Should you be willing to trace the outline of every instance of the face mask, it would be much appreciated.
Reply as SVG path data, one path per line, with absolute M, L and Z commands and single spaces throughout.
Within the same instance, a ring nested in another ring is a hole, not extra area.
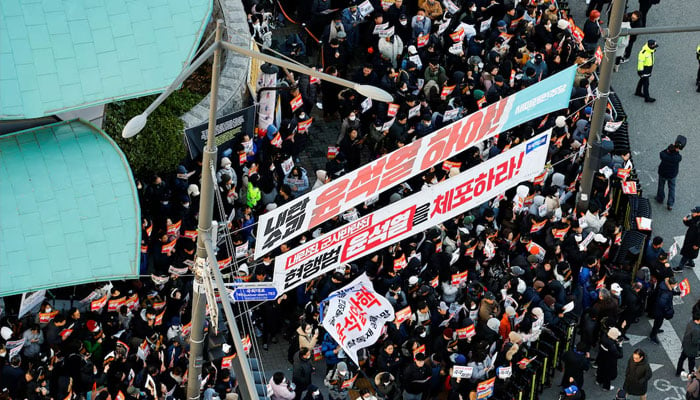
M 303 113 L 302 112 L 299 116 L 299 120 L 300 119 L 302 120 L 306 118 L 306 115 Z
M 418 21 L 422 21 L 424 17 L 425 16 L 419 16 L 421 15 L 417 16 L 416 15 L 416 20 Z
M 335 25 L 338 29 L 341 25 L 341 23 L 340 22 L 336 22 Z
M 471 6 L 470 11 L 474 12 L 478 9 L 475 7 L 476 6 L 472 7 Z
M 420 333 L 419 335 L 421 338 L 425 338 L 427 333 L 425 332 Z
M 355 115 L 351 115 L 348 117 L 349 121 L 354 121 L 356 120 L 356 116 Z
M 312 330 L 312 329 L 313 328 L 309 327 L 305 329 L 305 333 L 308 335 L 311 334 Z
M 190 206 L 190 204 L 189 203 L 185 203 L 184 205 L 183 203 L 183 208 L 189 208 Z
M 316 390 L 318 391 L 313 392 L 312 395 L 316 397 L 320 395 L 320 391 Z
M 52 310 L 52 309 L 49 305 L 47 308 L 46 306 L 45 312 L 51 312 Z
M 407 20 L 401 20 L 399 21 L 402 26 L 408 25 L 407 24 Z
M 271 262 L 267 261 L 263 261 L 263 263 L 266 267 L 267 266 L 271 265 Z

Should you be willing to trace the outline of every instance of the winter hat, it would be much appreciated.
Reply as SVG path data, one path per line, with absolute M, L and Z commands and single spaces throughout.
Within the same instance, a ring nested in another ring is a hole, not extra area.
M 557 23 L 557 27 L 561 30 L 565 30 L 569 28 L 569 22 L 563 19 L 560 19 Z
M 544 316 L 543 311 L 540 307 L 536 307 L 532 309 L 532 314 L 536 316 L 539 320 L 540 319 Z
M 451 338 L 453 335 L 453 330 L 451 328 L 447 328 L 443 330 L 443 336 Z
M 417 50 L 415 46 L 414 45 L 410 45 L 409 47 L 408 45 L 408 50 L 409 54 L 413 55 L 417 54 Z
M 512 317 L 516 315 L 516 313 L 515 309 L 511 306 L 507 306 L 505 310 L 506 314 L 510 317 Z
M 551 182 L 552 186 L 560 187 L 564 187 L 565 177 L 564 175 L 558 172 L 552 175 L 552 177 Z
M 93 333 L 98 333 L 100 330 L 100 326 L 96 321 L 92 320 L 88 320 L 86 325 L 88 330 Z
M 417 276 L 410 276 L 408 280 L 408 284 L 411 286 L 418 284 L 419 280 Z
M 487 324 L 488 328 L 489 328 L 495 332 L 498 332 L 500 326 L 500 322 L 498 319 L 494 318 L 490 318 L 487 322 Z
M 347 373 L 348 369 L 347 364 L 344 362 L 342 361 L 337 364 L 337 369 L 339 373 Z
M 566 117 L 564 116 L 558 116 L 555 121 L 555 125 L 560 128 L 561 128 L 565 127 L 566 123 Z
M 465 356 L 461 354 L 457 354 L 457 355 L 454 360 L 454 364 L 457 365 L 466 365 L 467 361 Z
M 523 198 L 527 196 L 529 192 L 529 188 L 527 186 L 523 185 L 519 185 L 518 187 L 517 185 L 516 192 L 517 196 L 522 197 L 524 197 Z
M 4 327 L 0 328 L 0 337 L 2 337 L 5 341 L 9 341 L 9 340 L 12 336 L 12 331 L 9 327 L 3 326 Z
M 522 276 L 524 273 L 524 271 L 520 266 L 514 265 L 511 268 L 511 274 L 514 276 Z
M 572 385 L 566 388 L 565 387 L 565 392 L 566 396 L 571 396 L 575 395 L 578 391 L 578 387 L 576 385 Z
M 449 306 L 443 301 L 442 300 L 439 304 L 439 309 L 442 311 L 449 311 Z
M 607 334 L 608 337 L 614 340 L 616 340 L 620 337 L 621 333 L 616 327 L 611 327 L 613 328 L 610 328 Z
M 515 344 L 523 342 L 522 341 L 522 336 L 518 333 L 514 331 L 511 331 L 509 334 L 509 340 L 510 342 Z
M 616 296 L 619 296 L 623 290 L 623 288 L 617 283 L 613 283 L 611 287 L 611 293 Z
M 220 163 L 222 168 L 226 168 L 230 166 L 231 166 L 231 162 L 229 158 L 227 157 L 223 157 Z
M 187 193 L 190 197 L 201 195 L 200 194 L 200 192 L 198 186 L 195 184 L 191 184 L 188 186 Z

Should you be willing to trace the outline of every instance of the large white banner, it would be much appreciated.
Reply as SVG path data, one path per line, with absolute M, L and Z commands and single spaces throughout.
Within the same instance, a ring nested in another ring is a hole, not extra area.
M 329 297 L 322 304 L 322 322 L 325 329 L 342 348 L 347 355 L 358 365 L 357 351 L 375 343 L 381 335 L 384 324 L 394 319 L 394 312 L 393 308 L 387 299 L 373 290 L 373 285 L 364 273 L 344 288 L 331 293 Z
M 340 264 L 347 263 L 381 249 L 474 208 L 520 183 L 531 179 L 543 170 L 547 156 L 551 129 L 533 138 L 456 176 L 389 205 L 281 255 L 275 258 L 274 283 L 279 295 L 335 268 Z
M 435 132 L 359 168 L 311 192 L 260 216 L 256 236 L 255 259 L 259 258 L 281 244 L 404 181 L 439 163 L 444 161 L 501 132 L 548 113 L 568 107 L 576 65 L 440 129 Z

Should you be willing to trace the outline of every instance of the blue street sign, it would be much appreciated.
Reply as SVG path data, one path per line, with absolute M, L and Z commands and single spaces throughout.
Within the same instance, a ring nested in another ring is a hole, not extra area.
M 276 288 L 272 287 L 263 287 L 245 288 L 239 287 L 234 290 L 233 295 L 233 301 L 261 301 L 274 300 L 277 296 L 277 292 Z

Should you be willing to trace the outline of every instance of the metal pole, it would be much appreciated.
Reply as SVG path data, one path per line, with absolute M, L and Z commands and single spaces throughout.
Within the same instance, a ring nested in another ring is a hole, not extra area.
M 341 78 L 298 64 L 243 47 L 235 45 L 229 42 L 224 41 L 220 43 L 224 48 L 246 56 L 264 61 L 268 63 L 323 80 L 334 83 L 340 86 L 354 89 L 360 94 L 378 101 L 388 102 L 393 101 L 393 97 L 382 89 L 373 86 L 361 85 L 351 81 Z M 372 90 L 370 92 L 363 91 L 366 89 Z
M 239 389 L 242 395 L 243 399 L 255 400 L 259 399 L 254 380 L 249 365 L 248 358 L 242 343 L 241 338 L 231 306 L 231 301 L 226 290 L 221 273 L 212 255 L 208 260 L 208 265 L 210 269 L 210 274 L 214 276 L 216 287 L 219 292 L 225 315 L 236 351 L 236 356 L 232 361 L 232 366 L 234 370 Z M 206 242 L 207 249 L 210 250 L 210 254 L 215 255 L 212 240 Z M 207 240 L 211 236 L 207 233 Z
M 613 5 L 608 27 L 608 34 L 606 38 L 603 59 L 600 66 L 598 93 L 594 105 L 587 145 L 586 157 L 584 162 L 577 204 L 577 211 L 582 212 L 587 210 L 591 194 L 594 173 L 598 169 L 600 150 L 600 134 L 604 125 L 606 107 L 608 102 L 611 80 L 618 40 L 626 2 L 622 0 L 613 0 Z
M 215 184 L 209 171 L 211 165 L 216 164 L 217 152 L 215 140 L 216 113 L 221 52 L 222 20 L 217 20 L 214 59 L 212 70 L 208 132 L 206 146 L 203 151 L 202 168 L 202 183 L 198 222 L 198 230 L 196 260 L 194 270 L 191 329 L 190 340 L 190 353 L 188 373 L 187 398 L 191 400 L 200 399 L 201 373 L 203 359 L 203 352 L 205 307 L 206 303 L 202 272 L 207 256 L 205 241 L 206 233 L 210 232 L 212 226 Z
M 622 29 L 620 34 L 623 36 L 628 35 L 640 35 L 649 34 L 670 33 L 674 33 L 691 32 L 700 31 L 700 25 L 693 26 L 665 26 L 655 27 L 633 28 L 626 28 Z

